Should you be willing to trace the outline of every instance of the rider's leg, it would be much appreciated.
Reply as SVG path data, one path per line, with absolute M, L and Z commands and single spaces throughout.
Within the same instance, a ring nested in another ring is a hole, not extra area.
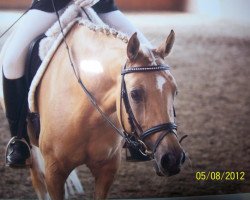
M 33 9 L 28 12 L 21 20 L 19 23 L 19 26 L 15 32 L 13 37 L 8 46 L 3 62 L 4 74 L 6 78 L 11 79 L 16 79 L 22 77 L 24 74 L 24 70 L 26 55 L 31 41 L 41 34 L 45 32 L 57 19 L 55 14 Z
M 122 32 L 126 33 L 129 37 L 132 36 L 133 33 L 137 32 L 138 37 L 141 43 L 142 43 L 146 45 L 151 48 L 152 48 L 152 45 L 151 44 L 146 38 L 133 24 L 122 12 L 120 12 L 114 2 L 114 0 L 106 0 L 104 1 L 100 1 L 93 6 L 93 8 L 97 13 L 102 20 L 111 27 Z
M 101 19 L 107 24 L 111 27 L 123 32 L 130 36 L 134 33 L 137 32 L 138 37 L 141 43 L 145 44 L 146 45 L 151 48 L 152 48 L 152 45 L 142 33 L 142 32 L 137 29 L 133 24 L 121 11 L 117 10 L 116 10 L 114 11 L 113 11 L 105 13 L 100 13 L 98 14 Z
M 26 55 L 31 41 L 41 34 L 45 32 L 57 19 L 55 14 L 51 13 L 47 13 L 42 11 L 36 10 L 30 10 L 21 20 L 17 29 L 8 45 L 3 61 L 3 80 L 4 98 L 6 110 L 6 116 L 8 120 L 10 128 L 11 136 L 13 137 L 17 136 L 20 117 L 21 111 L 27 103 L 27 93 L 26 82 L 24 76 Z M 26 159 L 30 156 L 28 146 L 24 143 L 17 140 L 13 140 L 8 146 L 7 153 L 6 164 L 13 167 L 19 166 L 20 167 L 25 166 Z M 20 127 L 23 129 L 20 135 L 18 135 L 19 139 L 24 138 L 27 140 L 27 135 L 26 128 Z

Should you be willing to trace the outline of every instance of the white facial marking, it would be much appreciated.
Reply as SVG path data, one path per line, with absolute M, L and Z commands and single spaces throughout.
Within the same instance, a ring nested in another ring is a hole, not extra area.
M 85 72 L 98 74 L 103 72 L 103 67 L 99 61 L 95 60 L 83 60 L 82 62 L 81 60 L 80 66 L 81 70 L 85 71 Z
M 157 75 L 156 79 L 157 81 L 157 89 L 159 89 L 162 94 L 163 91 L 163 86 L 166 82 L 165 78 L 163 76 Z

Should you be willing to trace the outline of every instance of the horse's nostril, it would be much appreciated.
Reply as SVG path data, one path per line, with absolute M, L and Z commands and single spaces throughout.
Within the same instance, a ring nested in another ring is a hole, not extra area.
M 171 166 L 175 165 L 175 158 L 172 154 L 168 153 L 164 155 L 161 160 L 161 164 L 163 168 L 163 169 L 168 170 L 172 167 Z
M 181 160 L 181 164 L 183 164 L 185 162 L 186 158 L 186 156 L 184 152 L 182 154 Z
M 174 154 L 170 153 L 165 154 L 161 159 L 161 166 L 163 171 L 167 172 L 168 176 L 174 175 L 180 172 L 181 163 L 182 165 L 185 161 L 186 157 L 184 152 L 181 152 L 178 157 L 177 155 L 175 156 Z

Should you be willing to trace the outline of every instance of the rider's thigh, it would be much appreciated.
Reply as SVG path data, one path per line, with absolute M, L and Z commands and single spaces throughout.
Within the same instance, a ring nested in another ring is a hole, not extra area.
M 33 9 L 33 10 L 28 11 L 20 21 L 18 27 L 15 31 L 11 41 L 9 41 L 8 47 L 5 54 L 3 61 L 4 73 L 7 78 L 12 79 L 19 78 L 24 74 L 25 66 L 25 61 L 29 46 L 32 40 L 38 36 L 46 31 L 57 19 L 56 14 L 54 13 L 49 13 L 42 11 Z
M 146 45 L 151 48 L 153 48 L 152 45 L 139 29 L 120 11 L 118 10 L 114 10 L 116 11 L 113 11 L 105 13 L 99 13 L 98 15 L 103 21 L 103 22 L 107 24 L 111 27 L 119 31 L 126 33 L 129 37 L 132 36 L 133 33 L 137 32 L 140 42 Z

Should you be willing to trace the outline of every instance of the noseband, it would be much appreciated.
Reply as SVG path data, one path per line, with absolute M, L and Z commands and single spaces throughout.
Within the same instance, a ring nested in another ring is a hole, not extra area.
M 124 133 L 127 137 L 128 139 L 126 142 L 131 146 L 138 149 L 144 156 L 148 156 L 154 159 L 154 155 L 157 149 L 157 148 L 165 136 L 169 134 L 174 134 L 177 136 L 176 132 L 177 130 L 177 125 L 174 123 L 170 122 L 158 125 L 148 129 L 148 130 L 144 131 L 136 119 L 129 101 L 128 94 L 126 86 L 125 77 L 125 75 L 132 73 L 144 73 L 160 71 L 170 70 L 170 67 L 166 65 L 148 66 L 143 67 L 143 66 L 140 67 L 126 68 L 126 64 L 121 73 L 122 77 L 121 84 L 121 92 L 120 111 L 120 115 L 121 123 Z M 164 133 L 159 136 L 154 145 L 150 150 L 145 143 L 145 139 L 152 135 L 164 131 Z M 128 115 L 128 121 L 130 125 L 131 131 L 131 133 L 126 132 L 125 126 L 122 117 L 122 101 L 123 101 L 127 115 Z M 128 138 L 131 137 L 131 136 L 136 139 L 132 141 L 132 140 Z

